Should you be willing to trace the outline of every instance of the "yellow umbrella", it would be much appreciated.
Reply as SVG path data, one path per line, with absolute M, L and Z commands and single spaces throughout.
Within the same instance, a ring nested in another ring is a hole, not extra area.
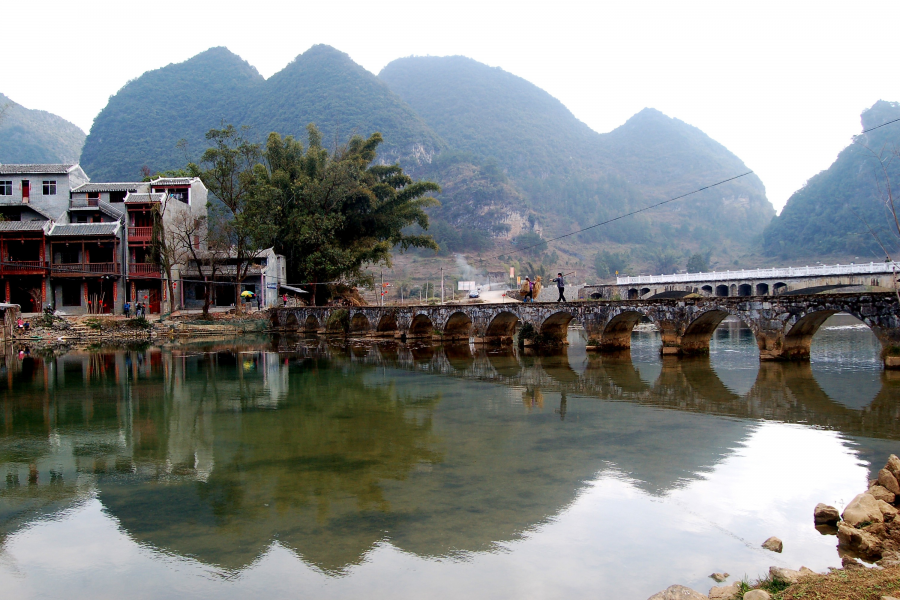
M 241 297 L 250 298 L 254 297 L 254 292 L 247 290 L 246 290 L 241 293 Z

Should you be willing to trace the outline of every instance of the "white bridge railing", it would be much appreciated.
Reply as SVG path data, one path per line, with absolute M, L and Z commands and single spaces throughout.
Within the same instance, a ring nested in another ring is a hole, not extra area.
M 660 283 L 701 282 L 746 279 L 783 279 L 787 278 L 866 274 L 882 274 L 900 271 L 900 263 L 894 262 L 873 262 L 866 264 L 828 265 L 762 269 L 746 269 L 731 271 L 716 271 L 710 272 L 624 277 L 616 277 L 616 285 Z

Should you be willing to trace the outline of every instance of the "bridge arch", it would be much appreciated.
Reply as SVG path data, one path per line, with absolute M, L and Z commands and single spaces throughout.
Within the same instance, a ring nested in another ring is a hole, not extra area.
M 376 326 L 376 332 L 380 334 L 386 334 L 396 332 L 399 330 L 399 326 L 397 318 L 397 313 L 392 311 L 381 316 Z
M 492 338 L 496 339 L 507 338 L 512 338 L 515 332 L 517 324 L 519 323 L 519 317 L 514 313 L 507 311 L 501 311 L 491 319 L 485 331 L 485 338 Z
M 432 336 L 435 328 L 433 323 L 428 315 L 421 313 L 414 316 L 410 324 L 407 334 L 408 337 L 420 338 Z
M 786 283 L 782 282 L 776 282 L 773 287 L 773 295 L 780 295 L 788 291 L 788 287 Z
M 283 328 L 292 331 L 300 331 L 300 326 L 299 321 L 296 313 L 290 311 L 284 319 Z
M 468 340 L 472 336 L 473 328 L 473 321 L 467 314 L 461 311 L 457 311 L 450 315 L 443 327 L 443 333 L 445 338 L 461 340 L 462 339 Z
M 544 319 L 539 328 L 541 335 L 558 343 L 566 341 L 568 334 L 568 327 L 572 320 L 575 319 L 575 315 L 565 311 L 561 311 L 550 315 Z
M 308 332 L 317 332 L 321 327 L 320 323 L 318 319 L 315 315 L 309 314 L 305 320 L 303 326 L 303 331 Z M 294 316 L 294 317 L 296 321 L 296 316 Z
M 716 286 L 715 293 L 716 297 L 729 297 L 729 289 L 727 285 L 721 284 Z
M 651 289 L 646 287 L 640 289 L 640 297 L 642 297 L 650 293 L 651 291 Z
M 365 333 L 371 330 L 372 326 L 368 318 L 364 313 L 359 312 L 352 315 L 350 322 L 350 333 Z
M 756 286 L 756 296 L 769 296 L 769 285 L 766 283 L 758 283 Z
M 738 296 L 745 297 L 754 295 L 752 294 L 753 289 L 751 284 L 744 283 L 738 286 Z
M 631 334 L 636 324 L 642 320 L 646 315 L 642 312 L 625 309 L 618 313 L 614 313 L 604 326 L 601 339 L 601 347 L 606 350 L 619 349 L 630 349 L 631 345 Z
M 627 291 L 628 299 L 638 299 L 639 297 L 639 293 L 638 289 L 634 288 L 632 288 Z

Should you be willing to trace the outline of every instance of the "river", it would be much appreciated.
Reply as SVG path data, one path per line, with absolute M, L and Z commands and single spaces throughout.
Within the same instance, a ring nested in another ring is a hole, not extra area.
M 568 350 L 551 354 L 501 349 L 266 337 L 125 348 L 94 348 L 63 353 L 9 352 L 3 365 L 0 458 L 0 583 L 4 598 L 502 598 L 611 598 L 641 600 L 677 582 L 707 593 L 714 570 L 755 579 L 772 565 L 819 570 L 840 565 L 835 538 L 813 528 L 812 507 L 822 501 L 842 508 L 900 445 L 900 374 L 882 371 L 878 343 L 864 325 L 837 315 L 815 336 L 809 364 L 759 363 L 753 335 L 738 322 L 725 322 L 714 334 L 708 359 L 660 358 L 656 331 L 635 331 L 631 354 L 606 356 L 586 353 L 583 331 L 571 330 Z M 763 550 L 759 545 L 772 534 L 785 541 L 782 555 Z

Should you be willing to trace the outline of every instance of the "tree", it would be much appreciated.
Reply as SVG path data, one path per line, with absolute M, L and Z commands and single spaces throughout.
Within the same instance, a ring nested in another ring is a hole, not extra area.
M 229 245 L 221 220 L 214 216 L 196 217 L 187 211 L 178 214 L 171 224 L 171 235 L 172 245 L 183 258 L 185 265 L 192 264 L 196 266 L 198 275 L 202 280 L 204 292 L 203 316 L 208 319 L 214 283 L 228 255 Z
M 710 257 L 710 252 L 704 253 L 695 253 L 691 255 L 687 263 L 686 269 L 688 273 L 697 273 L 709 271 L 710 269 L 709 261 Z
M 205 136 L 211 145 L 200 158 L 200 167 L 189 164 L 189 170 L 199 176 L 208 189 L 222 204 L 226 213 L 225 234 L 231 246 L 231 257 L 235 262 L 235 306 L 241 311 L 240 293 L 241 286 L 255 258 L 271 243 L 276 227 L 274 215 L 269 212 L 265 196 L 259 193 L 258 173 L 262 154 L 259 144 L 250 143 L 245 136 L 247 128 L 236 129 L 232 124 L 223 124 L 222 129 L 212 129 Z
M 621 274 L 625 273 L 629 267 L 629 256 L 627 252 L 615 253 L 604 251 L 600 251 L 594 257 L 594 267 L 598 276 L 602 278 L 608 278 L 613 276 L 618 273 Z
M 342 283 L 372 285 L 373 277 L 362 268 L 370 264 L 391 265 L 391 250 L 398 246 L 401 252 L 413 247 L 439 249 L 431 236 L 406 232 L 413 224 L 426 231 L 429 221 L 425 209 L 439 204 L 429 193 L 441 191 L 434 182 L 412 180 L 399 165 L 373 165 L 382 136 L 376 132 L 366 139 L 356 136 L 332 152 L 322 148 L 321 135 L 314 125 L 308 125 L 308 148 L 290 136 L 283 138 L 276 133 L 270 134 L 263 157 L 265 164 L 258 164 L 253 171 L 253 192 L 266 208 L 259 216 L 277 224 L 274 234 L 274 248 L 287 258 L 289 280 L 313 287 L 313 301 L 318 304 L 328 299 L 328 285 Z
M 677 265 L 683 256 L 678 252 L 672 249 L 665 249 L 663 250 L 657 250 L 654 254 L 652 258 L 653 265 L 658 274 L 669 274 L 674 273 L 677 269 Z
M 537 256 L 547 250 L 548 246 L 546 241 L 537 233 L 532 231 L 528 231 L 517 236 L 512 241 L 513 245 L 519 250 L 533 256 Z

